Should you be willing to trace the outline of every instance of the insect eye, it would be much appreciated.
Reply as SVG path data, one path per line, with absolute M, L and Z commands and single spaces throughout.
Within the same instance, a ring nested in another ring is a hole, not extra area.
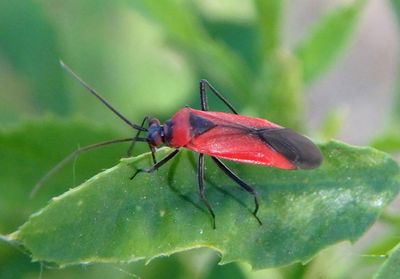
M 150 134 L 149 133 L 148 139 L 151 145 L 153 146 L 157 146 L 162 144 L 163 142 L 162 137 L 159 131 L 155 131 Z

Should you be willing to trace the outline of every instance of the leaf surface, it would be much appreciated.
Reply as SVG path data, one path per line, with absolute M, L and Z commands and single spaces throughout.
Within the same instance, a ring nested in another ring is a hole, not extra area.
M 216 214 L 217 229 L 213 231 L 210 217 L 198 195 L 195 174 L 196 159 L 192 153 L 183 150 L 177 157 L 153 174 L 140 173 L 133 181 L 129 179 L 135 169 L 151 164 L 149 154 L 123 160 L 116 166 L 98 174 L 81 185 L 55 198 L 44 208 L 33 216 L 10 237 L 19 242 L 31 252 L 34 260 L 54 262 L 60 265 L 94 262 L 115 262 L 128 261 L 144 258 L 149 259 L 199 247 L 208 247 L 221 252 L 222 263 L 234 261 L 248 262 L 256 269 L 278 266 L 298 261 L 305 262 L 322 249 L 334 243 L 345 240 L 355 241 L 374 223 L 381 209 L 399 193 L 399 166 L 387 155 L 371 148 L 357 148 L 335 141 L 320 146 L 325 160 L 321 168 L 311 171 L 287 171 L 251 165 L 233 164 L 232 169 L 258 191 L 261 203 L 259 213 L 263 226 L 259 225 L 251 213 L 254 201 L 247 193 L 239 189 L 213 165 L 211 160 L 206 161 L 206 194 Z M 156 155 L 162 156 L 172 150 L 163 147 Z
M 37 181 L 59 161 L 79 147 L 105 140 L 122 137 L 110 128 L 102 128 L 77 120 L 67 122 L 48 117 L 34 122 L 26 123 L 12 129 L 0 129 L 0 225 L 0 233 L 4 234 L 12 232 L 34 212 L 43 207 L 50 197 L 63 193 L 67 189 L 76 185 L 105 168 L 114 165 L 125 153 L 129 143 L 124 145 L 109 147 L 79 156 L 75 163 L 75 168 L 72 168 L 73 162 L 65 166 L 65 168 L 51 178 L 37 194 L 33 199 L 29 198 L 30 192 Z

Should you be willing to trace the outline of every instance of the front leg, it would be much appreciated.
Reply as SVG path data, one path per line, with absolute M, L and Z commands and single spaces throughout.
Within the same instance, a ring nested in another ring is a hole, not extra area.
M 131 176 L 131 180 L 135 178 L 138 173 L 143 172 L 147 173 L 151 173 L 158 169 L 163 165 L 173 158 L 179 151 L 179 149 L 175 149 L 174 151 L 167 155 L 158 162 L 153 165 L 149 168 L 145 169 L 137 169 L 135 173 Z
M 139 129 L 141 130 L 137 130 L 137 132 L 135 136 L 132 141 L 132 142 L 127 151 L 127 157 L 131 157 L 132 155 L 132 151 L 135 145 L 137 137 L 138 139 L 139 137 L 141 132 L 143 132 L 143 130 Z M 144 129 L 144 126 L 147 121 L 148 123 L 148 118 L 150 117 L 146 116 L 143 120 L 140 126 L 140 127 Z

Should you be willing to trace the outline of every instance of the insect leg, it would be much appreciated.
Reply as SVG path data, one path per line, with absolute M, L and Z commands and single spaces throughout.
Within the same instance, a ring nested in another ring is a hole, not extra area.
M 131 157 L 133 148 L 134 148 L 136 141 L 135 139 L 139 137 L 141 132 L 144 130 L 138 130 L 134 138 L 133 139 L 133 140 L 127 151 L 127 156 L 130 157 Z M 147 120 L 148 122 L 148 116 L 146 116 L 143 120 L 140 126 L 142 128 L 144 128 L 144 125 Z
M 222 94 L 217 91 L 207 80 L 203 79 L 200 82 L 200 94 L 201 108 L 203 111 L 207 111 L 209 110 L 208 106 L 208 102 L 206 94 L 206 87 L 208 87 L 211 91 L 212 92 L 235 114 L 238 114 L 236 110 L 234 108 L 222 95 Z
M 255 204 L 255 208 L 253 212 L 254 217 L 256 218 L 260 225 L 262 225 L 262 221 L 258 218 L 257 213 L 259 208 L 258 195 L 255 189 L 249 185 L 240 178 L 227 167 L 222 161 L 215 157 L 211 156 L 211 157 L 216 164 L 225 174 L 239 185 L 239 186 L 252 195 L 253 195 Z
M 200 153 L 199 155 L 197 173 L 198 183 L 199 189 L 199 193 L 202 200 L 205 205 L 210 213 L 210 214 L 212 218 L 212 226 L 214 230 L 216 228 L 215 219 L 215 214 L 208 201 L 205 195 L 204 180 L 204 154 Z
M 157 162 L 155 155 L 156 149 L 155 147 L 151 146 L 150 142 L 148 145 L 151 152 L 151 153 L 153 164 L 156 164 Z
M 179 151 L 179 149 L 175 149 L 175 150 L 167 155 L 158 162 L 153 165 L 149 168 L 145 169 L 137 169 L 135 173 L 131 176 L 131 180 L 135 178 L 135 177 L 138 173 L 143 172 L 149 173 L 153 172 L 158 169 L 163 165 L 173 158 Z
M 127 152 L 127 156 L 129 157 L 132 155 L 132 151 L 135 145 L 136 141 L 135 139 L 139 137 L 142 130 L 138 130 Z M 155 155 L 155 148 L 148 144 L 149 148 L 151 152 L 153 164 L 155 164 L 157 163 Z M 143 120 L 140 127 L 144 128 L 144 125 L 147 120 L 148 122 L 149 117 L 147 115 Z

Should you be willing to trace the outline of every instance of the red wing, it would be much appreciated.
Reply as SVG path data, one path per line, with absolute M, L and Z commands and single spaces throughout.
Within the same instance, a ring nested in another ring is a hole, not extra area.
M 281 127 L 264 119 L 254 118 L 244 116 L 220 112 L 213 112 L 196 110 L 188 107 L 186 107 L 176 112 L 169 121 L 172 132 L 167 144 L 172 147 L 186 147 L 189 142 L 195 137 L 207 131 L 212 127 L 219 126 L 234 126 L 238 128 L 253 129 L 271 127 Z
M 283 128 L 264 119 L 254 118 L 238 115 L 215 112 L 192 111 L 192 118 L 195 118 L 193 130 L 198 130 L 201 132 L 192 137 L 190 141 L 185 147 L 209 155 L 230 160 L 255 164 L 270 166 L 285 169 L 309 169 L 317 167 L 322 163 L 322 156 L 319 150 L 311 140 L 287 128 Z
M 318 148 L 309 139 L 290 130 L 263 119 L 249 117 L 240 115 L 218 112 L 201 111 L 189 108 L 184 108 L 176 113 L 171 120 L 173 124 L 173 135 L 170 141 L 170 146 L 177 147 L 184 147 L 191 150 L 220 158 L 241 162 L 270 166 L 285 169 L 309 169 L 314 168 L 320 165 L 322 161 L 322 156 Z
M 258 136 L 236 128 L 216 126 L 212 129 L 192 139 L 185 147 L 192 150 L 212 156 L 225 159 L 241 162 L 271 166 L 284 169 L 293 169 L 297 167 L 281 154 L 270 147 L 260 140 Z
M 184 108 L 189 110 L 191 114 L 202 118 L 212 122 L 217 125 L 234 125 L 238 127 L 258 129 L 267 128 L 281 128 L 281 126 L 264 119 L 234 114 L 221 112 L 202 111 L 189 108 Z

